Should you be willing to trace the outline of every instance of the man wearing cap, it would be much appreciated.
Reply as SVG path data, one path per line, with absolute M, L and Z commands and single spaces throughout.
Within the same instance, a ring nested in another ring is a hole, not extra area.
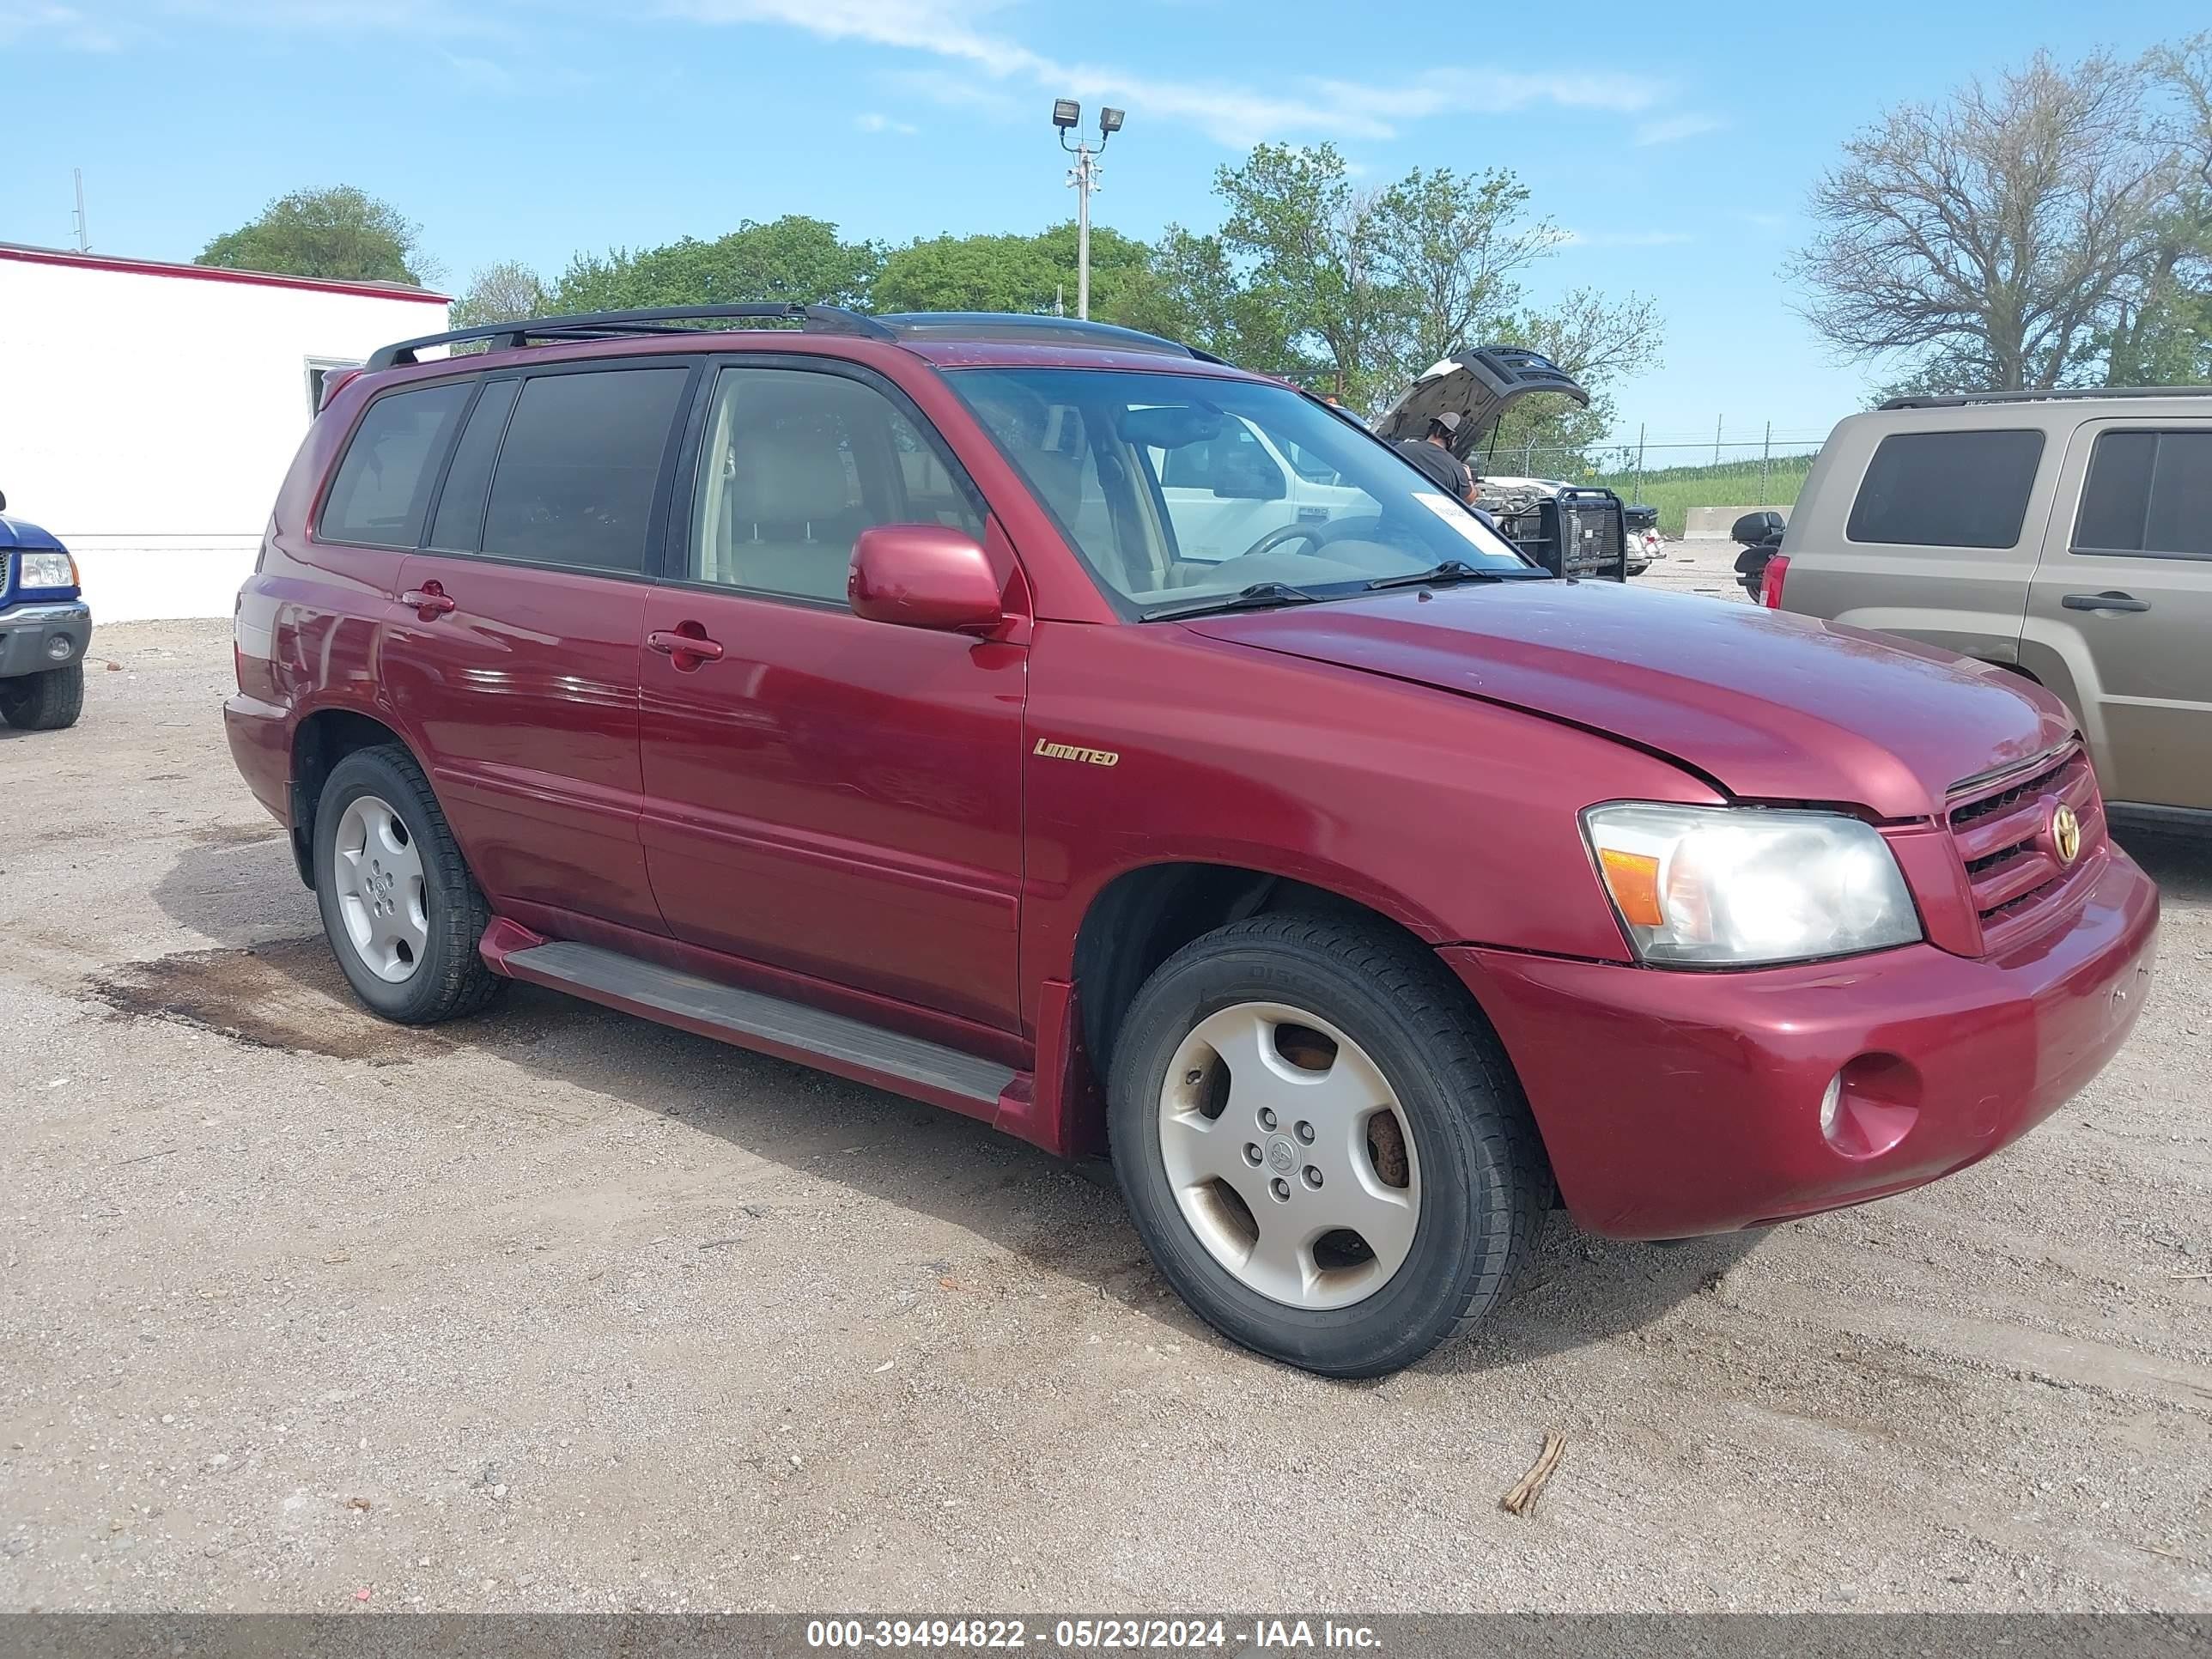
M 1423 440 L 1400 440 L 1395 447 L 1401 454 L 1453 499 L 1472 506 L 1475 500 L 1474 477 L 1468 466 L 1451 453 L 1450 442 L 1462 417 L 1457 412 L 1447 411 L 1431 420 Z

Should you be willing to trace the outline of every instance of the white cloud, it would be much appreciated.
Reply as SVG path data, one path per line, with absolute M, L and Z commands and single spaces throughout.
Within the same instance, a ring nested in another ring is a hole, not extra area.
M 1419 121 L 1448 116 L 1513 115 L 1536 107 L 1614 110 L 1633 117 L 1654 109 L 1670 90 L 1664 82 L 1620 72 L 1552 74 L 1441 66 L 1380 82 L 1357 81 L 1322 75 L 1279 76 L 1261 82 L 1224 76 L 1158 76 L 1113 64 L 1054 58 L 1022 43 L 1008 25 L 1013 0 L 647 0 L 623 21 L 630 27 L 644 15 L 710 26 L 783 27 L 828 42 L 865 45 L 911 56 L 908 64 L 878 70 L 878 78 L 927 100 L 1011 119 L 1055 96 L 1125 107 L 1140 125 L 1157 121 L 1191 126 L 1227 146 L 1242 148 L 1263 139 L 1385 141 Z M 427 40 L 527 39 L 548 22 L 586 21 L 605 0 L 139 0 L 112 9 L 137 10 L 143 17 L 299 33 L 413 34 Z M 0 41 L 29 30 L 81 32 L 90 45 L 94 27 L 84 12 L 59 0 L 0 0 Z M 1637 143 L 1662 143 L 1715 125 L 1708 117 L 1659 117 L 1638 130 Z M 487 84 L 495 55 L 477 54 L 451 67 Z M 526 62 L 514 72 L 518 88 L 540 72 Z M 896 131 L 900 118 L 885 115 L 886 126 L 866 131 Z
M 1689 244 L 1696 240 L 1690 233 L 1662 230 L 1613 230 L 1582 231 L 1571 230 L 1565 233 L 1559 246 L 1605 248 L 1650 247 Z
M 904 136 L 915 135 L 921 130 L 913 124 L 893 118 L 881 112 L 869 112 L 855 117 L 854 125 L 860 131 L 870 133 L 890 133 Z
M 706 24 L 770 24 L 794 28 L 822 38 L 916 52 L 969 65 L 1003 93 L 1017 82 L 1042 94 L 1125 106 L 1139 118 L 1184 121 L 1235 147 L 1289 135 L 1377 140 L 1394 137 L 1402 124 L 1449 112 L 1511 112 L 1539 104 L 1641 111 L 1656 103 L 1665 89 L 1656 82 L 1621 74 L 1505 76 L 1442 68 L 1393 85 L 1302 76 L 1266 90 L 1237 82 L 1154 77 L 1109 65 L 1057 60 L 983 26 L 1001 7 L 998 0 L 664 0 L 666 12 Z
M 1741 222 L 1755 228 L 1770 230 L 1778 230 L 1785 228 L 1789 222 L 1785 215 L 1776 213 L 1746 210 L 1739 210 L 1734 216 Z
M 124 33 L 111 24 L 96 21 L 77 7 L 32 0 L 30 3 L 9 3 L 0 0 L 0 42 L 43 38 L 70 49 L 93 52 L 112 52 L 124 44 Z
M 1640 124 L 1632 135 L 1632 143 L 1641 148 L 1670 143 L 1720 130 L 1727 125 L 1721 118 L 1698 112 L 1660 117 Z

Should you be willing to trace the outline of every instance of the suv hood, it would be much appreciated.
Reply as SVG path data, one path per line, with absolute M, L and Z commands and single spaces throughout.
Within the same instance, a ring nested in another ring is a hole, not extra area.
M 1861 805 L 1889 819 L 1936 815 L 1957 783 L 2048 751 L 2070 737 L 2074 723 L 2060 704 L 2021 679 L 1949 653 L 1817 619 L 1611 583 L 1549 580 L 1443 586 L 1290 608 L 1192 619 L 1180 625 L 1214 640 L 1350 667 L 1515 708 L 1613 736 L 1688 766 L 1739 798 Z
M 1586 407 L 1590 395 L 1548 359 L 1524 348 L 1498 345 L 1445 358 L 1424 373 L 1390 409 L 1376 420 L 1370 430 L 1385 441 L 1422 438 L 1431 421 L 1447 413 L 1461 417 L 1451 443 L 1452 453 L 1464 460 L 1481 445 L 1513 404 L 1538 392 L 1558 392 Z
M 41 527 L 23 520 L 0 514 L 0 550 L 60 551 L 66 550 L 59 541 Z

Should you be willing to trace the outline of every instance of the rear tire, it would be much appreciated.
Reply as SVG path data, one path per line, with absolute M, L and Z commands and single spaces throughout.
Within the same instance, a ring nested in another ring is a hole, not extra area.
M 82 712 L 84 688 L 84 671 L 82 662 L 0 681 L 0 716 L 9 725 L 22 730 L 58 730 L 74 726 Z
M 1419 944 L 1360 920 L 1283 913 L 1241 921 L 1200 938 L 1170 957 L 1141 988 L 1121 1028 L 1111 1063 L 1108 1119 L 1115 1166 L 1133 1221 L 1164 1275 L 1199 1315 L 1231 1339 L 1292 1365 L 1336 1377 L 1374 1376 L 1401 1369 L 1480 1320 L 1513 1288 L 1534 1256 L 1553 1189 L 1539 1135 L 1503 1049 L 1462 987 Z
M 333 767 L 321 793 L 313 828 L 315 890 L 331 947 L 356 996 L 376 1014 L 398 1024 L 428 1024 L 475 1012 L 497 998 L 508 981 L 490 971 L 477 948 L 491 914 L 465 862 L 425 775 L 404 747 L 386 745 L 351 752 Z

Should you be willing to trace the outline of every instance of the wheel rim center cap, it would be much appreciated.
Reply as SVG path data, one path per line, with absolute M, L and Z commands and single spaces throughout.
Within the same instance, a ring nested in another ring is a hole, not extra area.
M 1278 1136 L 1268 1139 L 1265 1151 L 1266 1161 L 1278 1174 L 1287 1175 L 1296 1168 L 1298 1161 L 1297 1151 L 1288 1138 Z

